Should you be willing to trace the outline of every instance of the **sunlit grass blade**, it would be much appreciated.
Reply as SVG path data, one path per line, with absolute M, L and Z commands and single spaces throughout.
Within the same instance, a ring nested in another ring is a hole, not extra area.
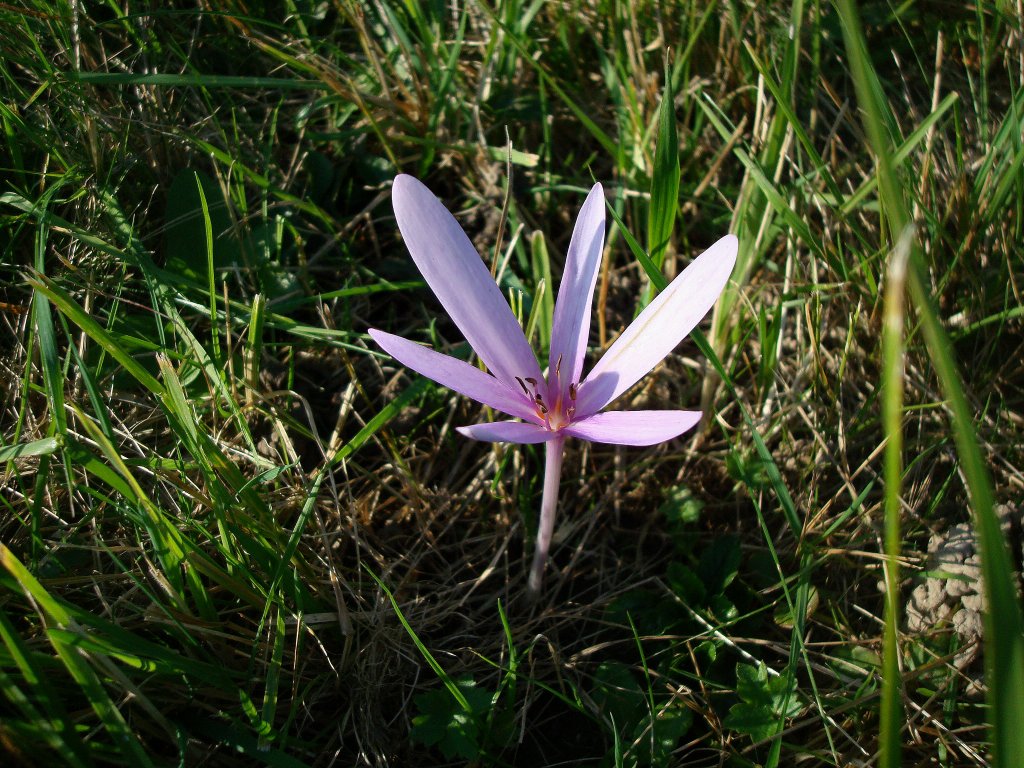
M 843 196 L 829 166 L 824 161 L 809 135 L 802 122 L 797 116 L 790 99 L 790 95 L 784 92 L 783 84 L 775 77 L 773 72 L 759 57 L 754 47 L 748 41 L 744 41 L 744 48 L 774 98 L 774 105 L 785 118 L 797 137 L 802 147 L 812 162 L 815 173 L 820 174 L 830 192 L 838 202 Z
M 245 370 L 244 378 L 246 385 L 245 395 L 246 405 L 252 407 L 255 402 L 255 395 L 259 387 L 258 379 L 262 360 L 263 339 L 266 305 L 266 298 L 264 294 L 260 293 L 253 297 L 246 339 L 244 360 Z
M 624 158 L 620 143 L 615 141 L 602 129 L 598 125 L 586 111 L 580 107 L 567 91 L 542 63 L 537 60 L 525 42 L 516 34 L 515 30 L 505 27 L 508 41 L 515 47 L 521 56 L 523 61 L 533 67 L 546 86 L 551 89 L 609 155 L 616 158 L 618 167 L 624 166 Z M 501 20 L 492 15 L 492 20 L 497 24 L 504 26 Z
M 67 428 L 64 400 L 64 377 L 58 356 L 52 317 L 50 313 L 50 305 L 44 293 L 38 292 L 33 297 L 33 317 L 38 341 L 38 345 L 47 397 L 50 407 L 50 412 L 57 434 L 62 435 L 66 434 Z
M 650 191 L 647 233 L 647 252 L 656 266 L 662 266 L 674 227 L 679 206 L 678 201 L 680 181 L 680 170 L 673 86 L 670 69 L 666 68 L 664 90 L 658 116 L 658 133 Z
M 619 231 L 631 252 L 640 264 L 645 274 L 656 291 L 663 290 L 668 284 L 668 280 L 626 226 L 620 216 L 612 205 L 608 205 L 607 209 L 614 221 L 619 226 Z
M 390 401 L 375 415 L 367 422 L 365 426 L 336 452 L 329 460 L 329 465 L 333 466 L 345 460 L 354 453 L 390 421 L 396 417 L 402 410 L 426 389 L 434 384 L 428 379 L 419 376 L 410 386 L 394 399 Z
M 421 655 L 463 711 L 467 713 L 472 713 L 472 708 L 462 691 L 429 650 L 406 618 L 392 592 L 372 570 L 367 566 L 366 571 L 378 586 L 388 599 L 398 619 Z
M 214 235 L 210 212 L 206 197 L 200 177 L 196 173 L 195 181 L 201 209 L 205 242 L 205 247 L 207 274 L 207 289 L 211 322 L 210 330 L 211 338 L 211 354 L 215 365 L 219 367 L 220 353 L 218 325 L 216 321 L 218 314 L 217 308 L 218 300 L 214 248 Z
M 906 289 L 906 271 L 914 230 L 909 227 L 902 235 L 890 257 L 886 280 L 882 345 L 882 402 L 885 439 L 884 475 L 885 479 L 885 600 L 880 737 L 881 765 L 885 768 L 897 768 L 901 765 L 902 695 L 898 634 L 901 611 L 899 605 L 900 592 L 899 561 L 902 545 L 900 537 L 901 497 L 903 466 L 903 426 L 904 328 L 904 293 Z
M 974 414 L 967 401 L 950 343 L 937 313 L 920 248 L 911 244 L 907 282 L 934 368 L 947 402 L 950 423 L 971 504 L 979 544 L 986 605 L 984 616 L 984 639 L 988 710 L 992 731 L 994 766 L 1008 768 L 1024 765 L 1024 623 L 1012 578 L 1013 567 L 994 507 L 991 482 L 974 428 Z M 890 129 L 892 119 L 867 52 L 860 21 L 850 0 L 842 0 L 840 6 L 846 47 L 867 134 L 876 157 L 880 197 L 891 241 L 896 241 L 910 222 L 905 199 L 891 162 L 893 135 Z
M 276 719 L 276 713 L 279 700 L 279 686 L 286 634 L 286 627 L 283 613 L 279 608 L 275 608 L 271 628 L 272 635 L 270 639 L 271 649 L 265 675 L 265 686 L 261 721 L 269 726 L 259 733 L 258 749 L 266 750 L 275 738 L 276 734 L 270 726 Z
M 169 588 L 168 593 L 179 610 L 190 612 L 183 595 L 186 578 L 201 606 L 206 606 L 207 612 L 211 610 L 205 589 L 193 570 L 183 567 L 186 559 L 186 545 L 181 533 L 177 528 L 147 495 L 115 447 L 84 412 L 76 411 L 81 425 L 98 446 L 111 466 L 123 482 L 119 488 L 126 492 L 126 497 L 135 503 L 139 512 L 139 521 L 145 527 L 153 544 L 154 550 Z
M 107 693 L 100 677 L 87 661 L 87 655 L 70 643 L 56 636 L 50 636 L 49 641 L 57 655 L 79 687 L 106 730 L 137 766 L 153 766 L 151 760 L 135 734 Z M 18 584 L 24 595 L 34 603 L 42 618 L 57 627 L 67 629 L 73 626 L 70 615 L 58 601 L 52 597 L 4 544 L 0 542 L 0 564 Z
M 937 108 L 930 114 L 892 151 L 892 164 L 894 168 L 902 168 L 925 140 L 928 134 L 959 101 L 959 94 L 951 93 L 942 99 Z M 838 211 L 844 215 L 869 204 L 868 196 L 878 188 L 878 173 L 872 173 L 855 191 L 844 198 L 840 197 L 837 201 L 842 201 Z
M 554 297 L 551 289 L 552 283 L 549 255 L 543 232 L 536 231 L 528 239 L 529 244 L 534 285 L 537 295 L 533 299 L 539 304 L 534 309 L 542 354 L 546 352 L 550 347 L 551 330 L 554 306 Z M 526 338 L 530 339 L 529 332 Z
M 43 275 L 37 275 L 28 281 L 39 293 L 47 299 L 94 341 L 104 348 L 122 367 L 150 392 L 161 398 L 165 393 L 164 389 L 159 382 L 116 341 L 106 329 L 102 326 L 76 301 L 63 289 Z
M 117 72 L 76 72 L 65 74 L 70 80 L 97 86 L 138 86 L 219 88 L 235 90 L 242 89 L 300 90 L 325 90 L 327 86 L 322 81 L 279 77 L 258 77 L 192 73 L 139 73 Z
M 22 443 L 4 446 L 0 447 L 0 462 L 8 462 L 16 459 L 52 455 L 63 445 L 63 438 L 49 437 Z
M 30 693 L 31 697 L 17 685 L 13 677 L 0 671 L 0 691 L 7 700 L 21 711 L 22 717 L 67 764 L 73 766 L 85 766 L 89 763 L 85 750 L 61 698 L 54 689 L 45 673 L 35 664 L 43 659 L 35 658 L 39 651 L 30 651 L 8 618 L 4 610 L 0 608 L 0 638 L 7 650 L 8 656 L 18 670 Z

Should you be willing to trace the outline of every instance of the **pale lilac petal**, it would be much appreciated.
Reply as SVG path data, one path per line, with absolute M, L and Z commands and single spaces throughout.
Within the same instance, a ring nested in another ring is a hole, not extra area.
M 643 410 L 639 411 L 612 411 L 599 413 L 565 427 L 562 431 L 575 437 L 594 442 L 634 446 L 644 446 L 653 445 L 674 438 L 692 428 L 699 422 L 702 415 L 700 411 L 660 410 Z
M 378 345 L 403 365 L 461 394 L 512 416 L 536 420 L 535 409 L 524 393 L 514 391 L 493 376 L 461 360 L 442 354 L 403 338 L 375 329 L 370 329 L 369 334 Z
M 578 215 L 568 250 L 564 271 L 553 313 L 548 376 L 549 382 L 556 382 L 556 368 L 560 371 L 559 378 L 565 397 L 569 385 L 579 382 L 590 329 L 592 301 L 603 249 L 605 230 L 605 203 L 602 185 L 597 183 L 589 193 Z
M 541 443 L 554 439 L 559 433 L 531 423 L 521 422 L 502 421 L 476 424 L 457 428 L 457 431 L 465 436 L 478 440 L 492 442 L 531 443 Z
M 398 175 L 393 183 L 393 204 L 398 224 L 408 249 L 421 274 L 444 308 L 489 370 L 499 379 L 510 385 L 515 385 L 515 377 L 542 379 L 536 358 L 507 302 L 467 236 L 454 218 L 428 188 L 410 175 Z
M 619 396 L 654 367 L 689 333 L 711 308 L 726 284 L 735 264 L 738 242 L 734 235 L 726 235 L 694 260 L 627 328 L 602 357 L 579 387 L 576 407 L 578 415 L 594 414 Z

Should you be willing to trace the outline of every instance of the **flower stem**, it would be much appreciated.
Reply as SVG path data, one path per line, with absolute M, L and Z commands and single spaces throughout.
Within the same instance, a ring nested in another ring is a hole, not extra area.
M 552 537 L 559 492 L 561 470 L 565 437 L 558 437 L 545 443 L 545 473 L 540 517 L 534 558 L 529 577 L 528 586 L 530 592 L 534 597 L 539 593 L 547 560 Z

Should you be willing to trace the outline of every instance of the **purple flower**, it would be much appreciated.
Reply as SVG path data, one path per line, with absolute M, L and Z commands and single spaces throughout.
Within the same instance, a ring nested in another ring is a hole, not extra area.
M 610 347 L 585 378 L 581 377 L 590 327 L 591 305 L 604 243 L 605 215 L 602 185 L 593 186 L 579 214 L 569 246 L 561 288 L 555 302 L 547 376 L 542 371 L 517 319 L 464 231 L 436 197 L 418 179 L 400 174 L 393 184 L 393 203 L 398 224 L 412 257 L 425 280 L 489 372 L 375 328 L 368 331 L 375 342 L 403 365 L 445 386 L 519 420 L 477 424 L 458 428 L 463 435 L 485 441 L 547 444 L 540 526 L 528 585 L 533 592 L 539 590 L 553 531 L 564 443 L 568 436 L 610 444 L 646 446 L 672 439 L 699 423 L 701 412 L 673 410 L 601 411 L 659 363 L 709 311 L 727 282 L 736 260 L 737 238 L 727 234 L 697 258 L 642 311 Z

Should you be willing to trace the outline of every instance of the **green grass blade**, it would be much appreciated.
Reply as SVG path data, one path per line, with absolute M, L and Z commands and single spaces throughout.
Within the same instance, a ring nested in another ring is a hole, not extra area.
M 58 437 L 49 437 L 28 442 L 0 447 L 0 462 L 6 462 L 21 458 L 53 455 L 63 444 L 63 439 Z
M 550 341 L 554 304 L 553 285 L 551 273 L 549 255 L 544 234 L 537 230 L 528 238 L 531 258 L 531 268 L 535 290 L 539 297 L 539 307 L 535 308 L 540 342 L 540 350 L 542 354 L 550 348 Z M 534 301 L 538 301 L 536 294 Z
M 96 378 L 83 361 L 75 345 L 69 345 L 68 349 L 87 392 L 93 408 L 93 415 L 96 419 L 101 430 L 109 439 L 113 439 L 113 428 L 108 407 L 96 381 Z
M 366 571 L 384 593 L 390 602 L 397 617 L 421 655 L 444 685 L 463 711 L 467 713 L 472 713 L 472 708 L 463 693 L 425 645 L 407 620 L 393 594 L 382 581 L 366 566 Z
M 900 540 L 901 493 L 903 469 L 903 426 L 904 331 L 903 326 L 907 260 L 915 232 L 908 227 L 890 258 L 885 288 L 884 319 L 882 341 L 882 402 L 885 439 L 884 474 L 885 480 L 885 597 L 880 742 L 881 768 L 897 768 L 901 765 L 902 689 L 900 674 L 898 634 L 900 587 L 899 572 Z
M 658 269 L 662 268 L 675 224 L 679 205 L 680 168 L 674 97 L 670 72 L 666 66 L 664 92 L 659 112 L 657 143 L 650 189 L 650 198 L 648 211 L 647 250 L 651 260 Z
M 277 607 L 274 612 L 273 632 L 271 654 L 265 675 L 265 685 L 263 705 L 261 712 L 261 721 L 267 726 L 259 734 L 258 749 L 266 750 L 277 735 L 271 726 L 275 722 L 279 696 L 279 688 L 286 635 L 286 628 L 283 612 Z
M 246 334 L 244 361 L 245 371 L 245 398 L 247 406 L 252 407 L 255 403 L 255 395 L 259 388 L 259 372 L 261 368 L 263 345 L 263 333 L 266 310 L 266 295 L 259 293 L 253 297 L 248 328 Z
M 353 454 L 375 434 L 396 416 L 428 387 L 433 383 L 424 377 L 419 377 L 411 385 L 398 396 L 392 400 L 378 413 L 367 422 L 365 426 L 344 445 L 338 451 L 328 462 L 329 466 L 334 466 L 343 461 Z
M 97 444 L 111 466 L 130 490 L 126 497 L 137 504 L 147 531 L 153 543 L 155 554 L 162 567 L 165 578 L 174 587 L 177 607 L 182 610 L 187 610 L 180 593 L 183 584 L 181 570 L 185 560 L 185 547 L 182 535 L 177 528 L 149 498 L 115 447 L 84 413 L 77 411 L 80 423 L 93 441 Z
M 200 88 L 219 88 L 235 90 L 244 89 L 268 89 L 272 91 L 297 90 L 326 90 L 330 87 L 318 80 L 302 80 L 291 78 L 237 76 L 189 73 L 158 73 L 142 74 L 119 72 L 75 72 L 66 74 L 69 80 L 96 86 L 137 86 Z
M 950 93 L 942 100 L 934 111 L 926 117 L 892 153 L 892 164 L 894 168 L 900 168 L 912 157 L 913 153 L 927 137 L 929 131 L 933 130 L 942 117 L 959 102 L 959 96 L 955 93 Z M 868 195 L 877 188 L 878 182 L 877 174 L 872 174 L 851 194 L 843 198 L 836 198 L 842 202 L 838 210 L 844 216 L 857 209 L 863 207 L 864 202 Z
M 44 296 L 72 322 L 116 360 L 126 372 L 130 374 L 141 384 L 152 393 L 162 398 L 165 390 L 156 379 L 125 350 L 121 344 L 87 312 L 65 291 L 43 275 L 37 275 L 27 280 L 32 287 Z
M 119 744 L 135 765 L 148 767 L 154 765 L 131 728 L 107 693 L 99 676 L 88 663 L 88 656 L 75 646 L 64 641 L 58 636 L 50 636 L 49 641 L 70 675 L 79 686 L 92 708 L 114 741 Z M 14 578 L 25 595 L 34 602 L 40 614 L 49 623 L 63 629 L 73 628 L 70 615 L 58 601 L 52 597 L 4 544 L 0 542 L 0 566 Z
M 53 322 L 48 301 L 42 292 L 35 291 L 32 306 L 33 318 L 36 331 L 47 399 L 56 432 L 60 435 L 66 434 L 67 428 L 64 400 L 64 387 L 65 379 L 58 357 Z
M 623 165 L 623 152 L 620 144 L 612 139 L 576 102 L 541 62 L 537 60 L 533 53 L 516 32 L 507 26 L 485 5 L 484 10 L 488 12 L 493 22 L 503 27 L 507 35 L 507 40 L 517 49 L 523 61 L 533 67 L 546 86 L 551 89 L 609 155 L 616 159 L 619 167 Z
M 829 190 L 837 201 L 843 199 L 843 195 L 828 165 L 825 163 L 790 102 L 790 98 L 784 93 L 782 85 L 778 82 L 767 65 L 761 61 L 751 43 L 744 40 L 744 48 L 774 98 L 775 104 L 792 128 L 803 149 L 811 159 L 815 172 L 821 176 Z
M 620 216 L 612 206 L 608 203 L 607 208 L 630 250 L 641 266 L 652 285 L 658 292 L 668 286 L 668 281 L 659 268 L 651 259 L 625 225 Z
M 166 394 L 163 400 L 165 407 L 175 417 L 175 421 L 181 428 L 178 432 L 179 439 L 182 439 L 186 448 L 193 456 L 201 457 L 202 453 L 199 447 L 199 426 L 194 412 L 176 371 L 167 357 L 160 353 L 157 357 L 157 362 L 165 388 Z
M 88 758 L 60 696 L 56 694 L 45 672 L 39 670 L 34 662 L 34 656 L 8 618 L 4 609 L 0 609 L 0 638 L 31 694 L 31 698 L 17 687 L 13 678 L 5 673 L 0 673 L 0 689 L 6 699 L 21 710 L 25 719 L 37 726 L 45 741 L 68 765 L 83 766 L 88 764 Z M 36 703 L 43 708 L 42 712 L 37 708 Z
M 984 633 L 987 696 L 993 743 L 993 765 L 997 768 L 1014 768 L 1024 764 L 1024 625 L 1012 578 L 1012 563 L 994 506 L 991 482 L 973 426 L 975 415 L 967 401 L 950 344 L 932 299 L 926 267 L 919 247 L 911 246 L 907 281 L 934 368 L 947 402 L 950 423 L 972 507 L 979 544 L 985 598 Z M 893 139 L 892 118 L 868 54 L 858 16 L 851 0 L 840 0 L 844 39 L 866 131 L 877 161 L 880 197 L 891 237 L 894 241 L 911 221 L 891 160 Z
M 210 328 L 212 355 L 215 365 L 219 367 L 220 355 L 217 306 L 218 302 L 216 283 L 216 273 L 214 259 L 214 235 L 210 212 L 200 175 L 195 174 L 195 180 L 201 209 L 205 239 L 205 245 L 207 272 L 207 285 L 211 324 Z

